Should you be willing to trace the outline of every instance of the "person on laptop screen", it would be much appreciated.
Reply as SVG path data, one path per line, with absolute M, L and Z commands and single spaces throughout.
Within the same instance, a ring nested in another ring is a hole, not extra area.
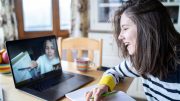
M 94 78 L 88 76 L 77 74 L 71 72 L 65 71 L 63 71 L 61 64 L 61 59 L 59 56 L 58 52 L 56 36 L 54 35 L 50 35 L 52 36 L 46 36 L 34 38 L 25 39 L 9 41 L 6 42 L 6 45 L 10 61 L 11 68 L 14 82 L 15 86 L 18 90 L 24 91 L 30 94 L 34 95 L 43 99 L 43 100 L 50 101 L 56 101 L 65 96 L 66 93 L 73 91 L 94 80 Z M 73 85 L 72 87 L 72 83 L 73 81 Z
M 58 69 L 59 65 L 57 64 L 59 64 L 59 60 L 56 50 L 55 40 L 46 40 L 44 43 L 44 50 L 45 54 L 41 55 L 36 61 L 32 60 L 31 65 L 30 67 L 35 70 L 34 73 L 31 73 L 36 75 L 40 74 L 43 74 L 47 72 L 49 72 L 55 69 Z
M 34 43 L 31 47 L 27 46 L 20 48 L 22 50 L 16 50 L 17 54 L 11 61 L 12 61 L 12 65 L 14 69 L 15 74 L 15 78 L 16 82 L 20 82 L 24 80 L 28 80 L 29 79 L 38 77 L 43 74 L 51 71 L 59 69 L 61 67 L 60 65 L 60 61 L 58 57 L 58 55 L 57 48 L 55 44 L 56 41 L 52 39 L 46 39 L 46 40 L 42 42 L 42 45 L 41 42 L 42 41 L 36 42 L 34 42 Z M 34 44 L 36 43 L 40 43 L 40 44 Z M 30 48 L 33 47 L 35 48 Z

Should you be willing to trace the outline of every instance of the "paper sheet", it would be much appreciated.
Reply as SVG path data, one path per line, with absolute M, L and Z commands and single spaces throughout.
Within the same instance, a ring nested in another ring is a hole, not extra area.
M 86 92 L 91 90 L 96 87 L 98 86 L 96 85 L 92 85 L 94 86 L 91 86 L 77 90 L 72 92 L 65 95 L 66 97 L 73 101 L 85 101 L 86 100 L 85 97 Z M 129 96 L 125 93 L 121 91 L 116 92 L 118 93 L 105 97 L 104 101 L 136 101 L 134 99 Z
M 3 101 L 3 90 L 1 86 L 0 87 L 0 101 Z

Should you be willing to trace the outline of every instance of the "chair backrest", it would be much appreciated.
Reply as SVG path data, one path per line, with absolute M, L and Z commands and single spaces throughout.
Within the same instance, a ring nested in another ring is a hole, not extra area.
M 72 38 L 68 38 L 64 39 L 60 38 L 58 40 L 58 45 L 60 49 L 59 48 L 59 53 L 62 58 L 63 50 L 67 51 L 66 52 L 66 59 L 67 61 L 71 61 L 71 62 L 73 61 L 73 57 L 72 50 L 77 50 L 77 58 L 81 58 L 83 55 L 83 51 L 87 51 L 88 53 L 88 55 L 87 55 L 91 62 L 92 60 L 93 62 L 94 56 L 94 52 L 97 51 L 98 51 L 99 55 L 99 66 L 102 66 L 102 39 L 98 40 L 88 38 L 80 37 L 76 37 Z

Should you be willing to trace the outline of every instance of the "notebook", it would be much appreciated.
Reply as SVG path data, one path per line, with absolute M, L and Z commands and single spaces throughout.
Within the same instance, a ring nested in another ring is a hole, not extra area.
M 94 88 L 98 86 L 96 85 L 92 85 L 94 86 L 91 86 L 77 90 L 69 93 L 65 95 L 65 96 L 71 100 L 72 101 L 86 101 L 85 96 L 86 92 L 90 91 Z M 134 101 L 136 100 L 132 98 L 125 93 L 121 91 L 119 91 L 116 93 L 111 95 L 104 98 L 103 101 Z
M 92 77 L 81 75 L 68 72 L 62 71 L 61 62 L 61 60 L 58 53 L 57 41 L 55 36 L 47 36 L 43 37 L 35 38 L 19 40 L 11 41 L 6 42 L 6 47 L 8 52 L 11 68 L 15 86 L 17 89 L 22 90 L 26 92 L 41 98 L 45 100 L 52 101 L 57 100 L 63 97 L 65 94 L 77 89 L 82 86 L 92 81 L 93 79 Z
M 3 90 L 1 86 L 0 88 L 0 101 L 4 101 L 3 96 Z

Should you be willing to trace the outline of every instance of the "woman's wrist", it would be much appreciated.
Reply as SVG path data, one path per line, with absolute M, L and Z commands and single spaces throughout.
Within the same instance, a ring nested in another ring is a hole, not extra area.
M 111 91 L 109 86 L 105 84 L 99 84 L 99 86 L 100 86 L 106 91 Z
M 114 89 L 115 85 L 116 85 L 114 79 L 112 78 L 114 77 L 110 75 L 107 75 L 103 76 L 98 84 L 100 85 L 104 85 L 108 86 L 110 92 L 111 91 Z

